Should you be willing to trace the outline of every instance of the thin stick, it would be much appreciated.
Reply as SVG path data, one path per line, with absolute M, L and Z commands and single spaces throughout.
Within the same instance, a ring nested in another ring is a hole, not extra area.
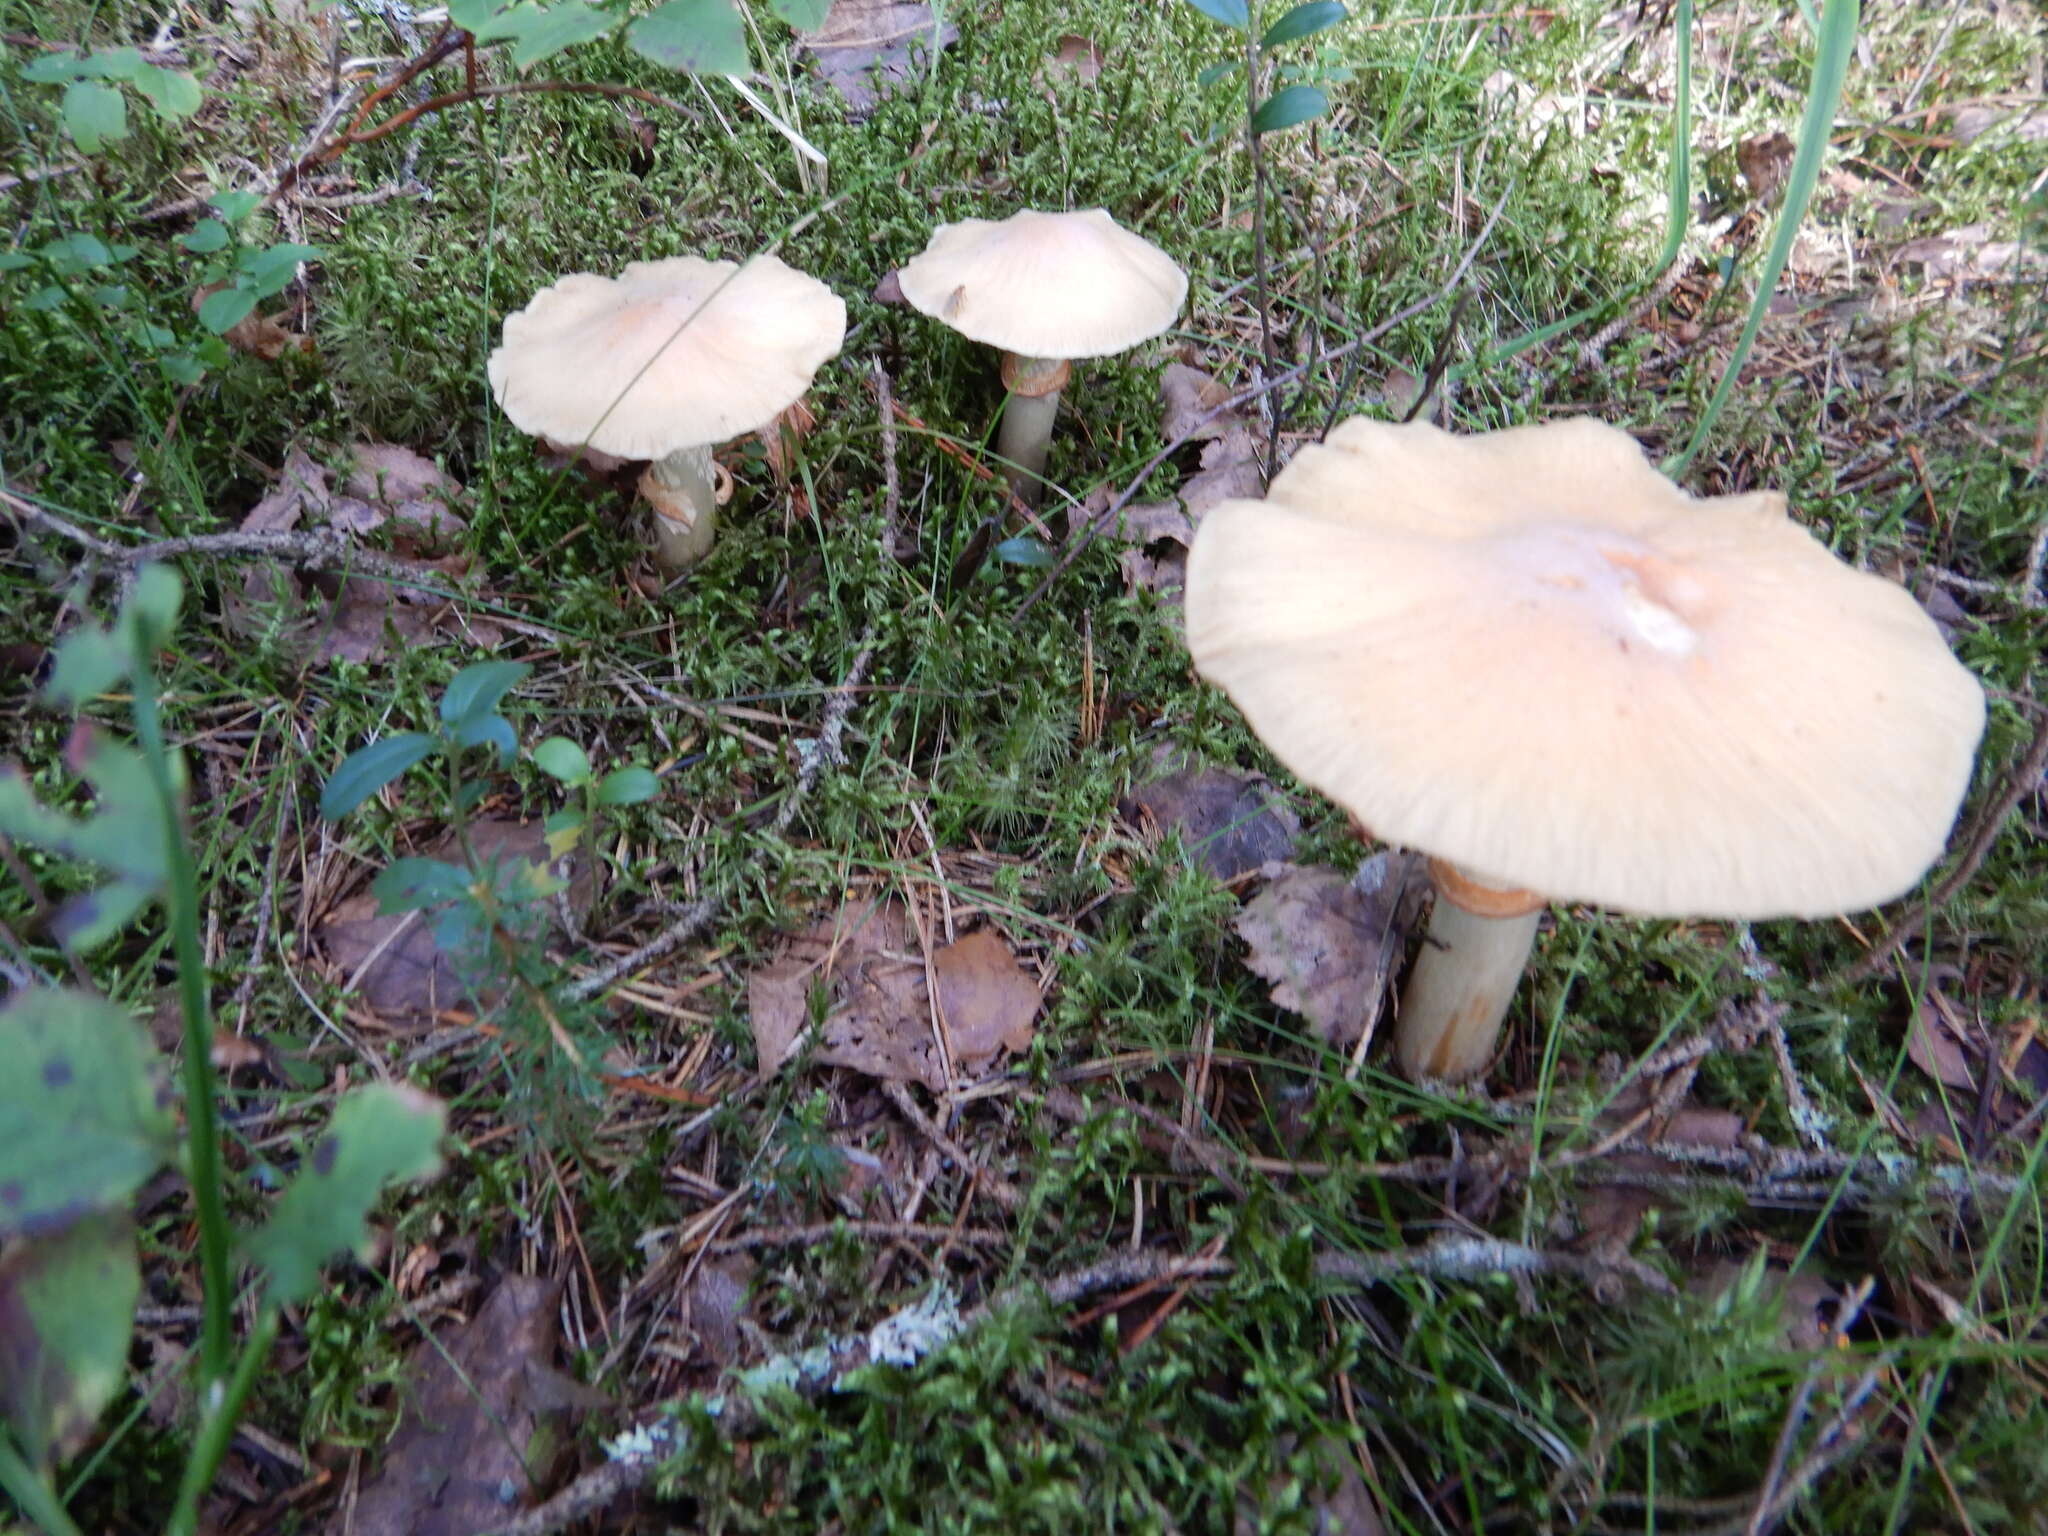
M 663 958 L 692 940 L 711 923 L 719 911 L 720 903 L 716 897 L 710 897 L 688 906 L 661 934 L 582 979 L 563 988 L 560 994 L 564 1001 L 581 1002 L 605 992 L 620 980 Z
M 1997 794 L 1983 807 L 1973 824 L 1957 864 L 1913 911 L 1901 919 L 1884 941 L 1833 978 L 1840 985 L 1854 985 L 1881 972 L 1901 950 L 1927 928 L 1934 913 L 1947 904 L 1977 873 L 2011 817 L 2023 800 L 2040 789 L 2044 772 L 2048 772 L 2048 715 L 2042 716 L 2027 751 L 2008 772 Z
M 1190 425 L 1148 460 L 1101 515 L 1092 520 L 1015 612 L 1020 622 L 1094 540 L 1103 528 L 1117 526 L 1119 514 L 1135 499 L 1152 473 L 1185 444 L 1198 438 L 1204 427 L 1264 394 L 1293 382 L 1311 370 L 1358 351 L 1454 294 L 1496 226 L 1515 187 L 1510 182 L 1477 236 L 1444 284 L 1424 298 L 1408 306 L 1362 334 L 1222 402 Z
M 943 1154 L 957 1165 L 963 1173 L 979 1175 L 976 1187 L 1005 1209 L 1015 1210 L 1024 1197 L 1015 1185 L 993 1173 L 974 1159 L 928 1115 L 918 1105 L 904 1084 L 883 1080 L 881 1084 L 885 1094 L 902 1115 Z

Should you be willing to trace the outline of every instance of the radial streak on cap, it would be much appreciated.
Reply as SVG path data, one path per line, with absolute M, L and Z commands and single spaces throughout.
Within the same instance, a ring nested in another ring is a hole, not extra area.
M 845 304 L 824 285 L 766 254 L 741 265 L 684 257 L 628 264 L 616 279 L 578 273 L 559 280 L 509 319 L 487 369 L 495 397 L 512 421 L 524 431 L 630 458 L 656 461 L 642 485 L 664 522 L 664 547 L 695 543 L 708 550 L 713 504 L 708 500 L 709 446 L 764 427 L 807 390 L 818 367 L 838 352 L 844 336 Z
M 1431 427 L 1354 421 L 1297 455 L 1262 503 L 1229 502 L 1212 509 L 1191 547 L 1186 601 L 1189 645 L 1199 671 L 1225 688 L 1275 755 L 1383 837 L 1427 851 L 1487 881 L 1638 912 L 1736 917 L 1815 916 L 1868 907 L 1907 890 L 1939 855 L 1967 782 L 1984 715 L 1981 690 L 1906 591 L 1845 565 L 1791 520 L 1773 492 L 1695 500 L 1656 472 L 1625 433 L 1585 420 L 1457 438 Z

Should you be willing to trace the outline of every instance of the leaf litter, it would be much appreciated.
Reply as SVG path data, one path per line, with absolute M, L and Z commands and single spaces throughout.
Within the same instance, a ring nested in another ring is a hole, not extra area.
M 510 1512 L 546 1490 L 565 1470 L 574 1445 L 568 1422 L 574 1412 L 608 1406 L 608 1398 L 559 1371 L 555 1364 L 559 1349 L 560 1283 L 543 1277 L 513 1274 L 503 1277 L 470 1321 L 417 1345 L 407 1364 L 403 1416 L 386 1450 L 382 1466 L 363 1488 L 347 1528 L 356 1536 L 464 1536 L 503 1525 Z
M 445 553 L 467 525 L 457 509 L 467 501 L 462 485 L 426 459 L 398 445 L 366 442 L 354 445 L 341 489 L 334 489 L 329 472 L 297 444 L 289 450 L 275 486 L 243 517 L 241 532 L 281 534 L 323 525 L 357 538 L 386 527 L 397 555 L 418 563 L 421 581 L 438 587 L 463 577 L 469 568 L 465 556 Z M 256 565 L 246 574 L 240 594 L 224 602 L 230 629 L 247 639 L 276 634 L 309 664 L 338 659 L 366 663 L 383 657 L 392 639 L 409 648 L 461 640 L 491 649 L 503 642 L 503 630 L 488 620 L 459 614 L 435 593 L 364 576 L 291 570 L 282 563 Z
M 1373 1027 L 1428 888 L 1425 865 L 1417 855 L 1382 851 L 1368 859 L 1353 878 L 1326 866 L 1283 865 L 1237 916 L 1234 927 L 1248 945 L 1247 967 L 1271 984 L 1271 1001 L 1305 1018 L 1318 1039 L 1338 1050 L 1357 1044 Z
M 858 120 L 872 112 L 882 97 L 909 83 L 936 53 L 958 39 L 957 27 L 936 20 L 932 7 L 921 0 L 835 0 L 822 28 L 799 36 L 803 49 L 813 57 L 819 79 L 836 89 L 846 102 L 849 115 Z
M 931 952 L 929 982 L 926 962 L 907 910 L 899 900 L 855 900 L 786 941 L 779 956 L 749 977 L 749 1013 L 761 1077 L 768 1077 L 797 1055 L 814 1022 L 814 997 L 822 1010 L 811 1060 L 820 1065 L 845 1067 L 884 1081 L 921 1084 L 936 1094 L 949 1088 L 937 1044 L 937 1029 L 943 1028 L 956 1074 L 978 1074 L 1003 1053 L 1018 1055 L 1030 1047 L 1040 1000 L 1038 982 L 1024 970 L 1008 943 L 992 929 L 979 929 Z
M 382 914 L 378 896 L 367 890 L 339 901 L 314 930 L 317 943 L 337 981 L 352 986 L 354 999 L 389 1022 L 419 1024 L 431 1021 L 439 1012 L 480 1000 L 456 960 L 436 943 L 432 923 L 419 913 Z M 568 882 L 562 894 L 579 924 L 590 910 L 595 891 L 590 863 L 576 852 L 550 861 L 543 824 L 487 817 L 468 823 L 470 843 L 483 862 L 516 859 L 547 864 Z M 460 859 L 460 844 L 451 830 L 424 851 L 426 857 Z
M 1299 820 L 1263 775 L 1231 772 L 1207 766 L 1180 766 L 1178 755 L 1168 748 L 1155 755 L 1156 777 L 1134 788 L 1119 803 L 1119 812 L 1149 838 L 1176 831 L 1194 863 L 1221 882 L 1230 883 L 1291 857 L 1301 830 Z

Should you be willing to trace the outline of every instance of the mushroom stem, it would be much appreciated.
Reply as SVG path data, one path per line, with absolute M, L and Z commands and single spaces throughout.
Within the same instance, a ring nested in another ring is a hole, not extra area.
M 1064 359 L 1033 357 L 1004 351 L 1000 373 L 1008 392 L 997 444 L 999 456 L 1006 461 L 1008 478 L 1013 492 L 1028 505 L 1035 506 L 1041 497 L 1042 477 L 1061 392 L 1070 376 L 1070 364 Z
M 640 478 L 639 491 L 655 511 L 656 563 L 667 572 L 681 572 L 701 560 L 711 550 L 716 534 L 716 499 L 711 445 L 684 448 L 653 462 Z
M 1504 1016 L 1528 961 L 1544 903 L 1531 892 L 1493 887 L 1439 860 L 1430 861 L 1438 892 L 1428 932 L 1403 994 L 1395 1038 L 1396 1060 L 1407 1077 L 1462 1081 L 1481 1075 L 1491 1062 Z

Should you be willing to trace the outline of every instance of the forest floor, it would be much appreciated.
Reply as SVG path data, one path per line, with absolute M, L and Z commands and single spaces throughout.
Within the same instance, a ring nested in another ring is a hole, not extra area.
M 1734 925 L 1554 908 L 1483 1084 L 1421 1087 L 1393 1071 L 1378 1018 L 1415 926 L 1402 865 L 1278 765 L 1186 658 L 1178 602 L 1187 533 L 1219 496 L 1255 494 L 1270 419 L 1251 401 L 1164 458 L 1119 520 L 1099 514 L 1201 409 L 1256 382 L 1265 315 L 1279 367 L 1310 364 L 1276 424 L 1283 459 L 1333 416 L 1423 413 L 1461 432 L 1590 413 L 1665 456 L 1685 446 L 1743 325 L 1814 61 L 1799 7 L 1715 0 L 1697 18 L 1686 231 L 1664 270 L 1677 55 L 1668 11 L 1385 2 L 1275 56 L 1330 96 L 1322 120 L 1264 136 L 1256 185 L 1232 34 L 1192 4 L 946 5 L 946 44 L 870 95 L 916 6 L 840 2 L 846 46 L 814 53 L 759 9 L 755 87 L 825 166 L 717 78 L 687 79 L 601 41 L 522 73 L 486 49 L 478 83 L 569 84 L 434 105 L 467 83 L 459 51 L 365 109 L 368 94 L 437 32 L 396 5 L 0 3 L 0 252 L 92 239 L 56 300 L 33 263 L 0 270 L 0 748 L 59 796 L 70 720 L 35 697 L 48 648 L 144 557 L 170 557 L 188 588 L 159 697 L 188 769 L 234 1218 L 250 1225 L 347 1085 L 409 1081 L 448 1106 L 444 1169 L 379 1207 L 375 1248 L 289 1312 L 205 1510 L 219 1533 L 670 1530 L 2040 1532 L 2048 1498 L 2048 1263 L 2040 1202 L 2048 1144 L 2048 632 L 2043 24 L 2005 0 L 1869 7 L 1818 191 L 1741 382 L 1682 481 L 1699 494 L 1774 487 L 1843 559 L 1906 584 L 1988 691 L 1990 723 L 1949 859 L 1896 907 L 1825 922 Z M 770 247 L 845 297 L 849 334 L 807 398 L 816 423 L 787 462 L 736 442 L 717 549 L 679 579 L 655 571 L 629 478 L 573 465 L 509 426 L 485 379 L 503 320 L 560 275 L 682 253 L 741 259 Z M 1190 271 L 1182 321 L 1132 354 L 1076 367 L 1036 519 L 1008 504 L 987 452 L 1002 394 L 992 355 L 888 295 L 937 222 L 1101 205 Z M 527 753 L 399 779 L 337 820 L 318 810 L 327 776 L 367 741 L 430 724 L 451 677 L 487 657 L 531 667 L 502 703 L 522 748 L 566 736 L 597 769 L 652 768 L 658 793 L 602 812 L 507 956 L 465 966 L 368 889 L 393 859 L 473 845 L 531 857 L 570 794 Z M 82 1530 L 155 1531 L 190 1450 L 198 1273 L 188 1192 L 166 1176 L 138 1206 L 145 1280 L 129 1382 L 59 1483 Z M 0 881 L 6 985 L 82 980 L 178 1041 L 174 965 L 159 924 L 71 958 L 44 920 L 87 870 L 14 847 Z M 203 75 L 205 105 L 170 119 L 131 95 L 125 136 L 85 154 L 60 127 L 60 88 L 23 75 L 56 45 L 150 44 Z M 276 191 L 230 238 L 318 247 L 202 375 L 158 365 L 193 329 L 208 198 Z M 1315 965 L 1360 1006 L 1314 1023 L 1274 1001 L 1268 975 Z M 317 132 L 372 127 L 423 100 L 431 109 L 284 179 Z M 1415 315 L 1335 361 L 1315 361 L 1412 305 Z

